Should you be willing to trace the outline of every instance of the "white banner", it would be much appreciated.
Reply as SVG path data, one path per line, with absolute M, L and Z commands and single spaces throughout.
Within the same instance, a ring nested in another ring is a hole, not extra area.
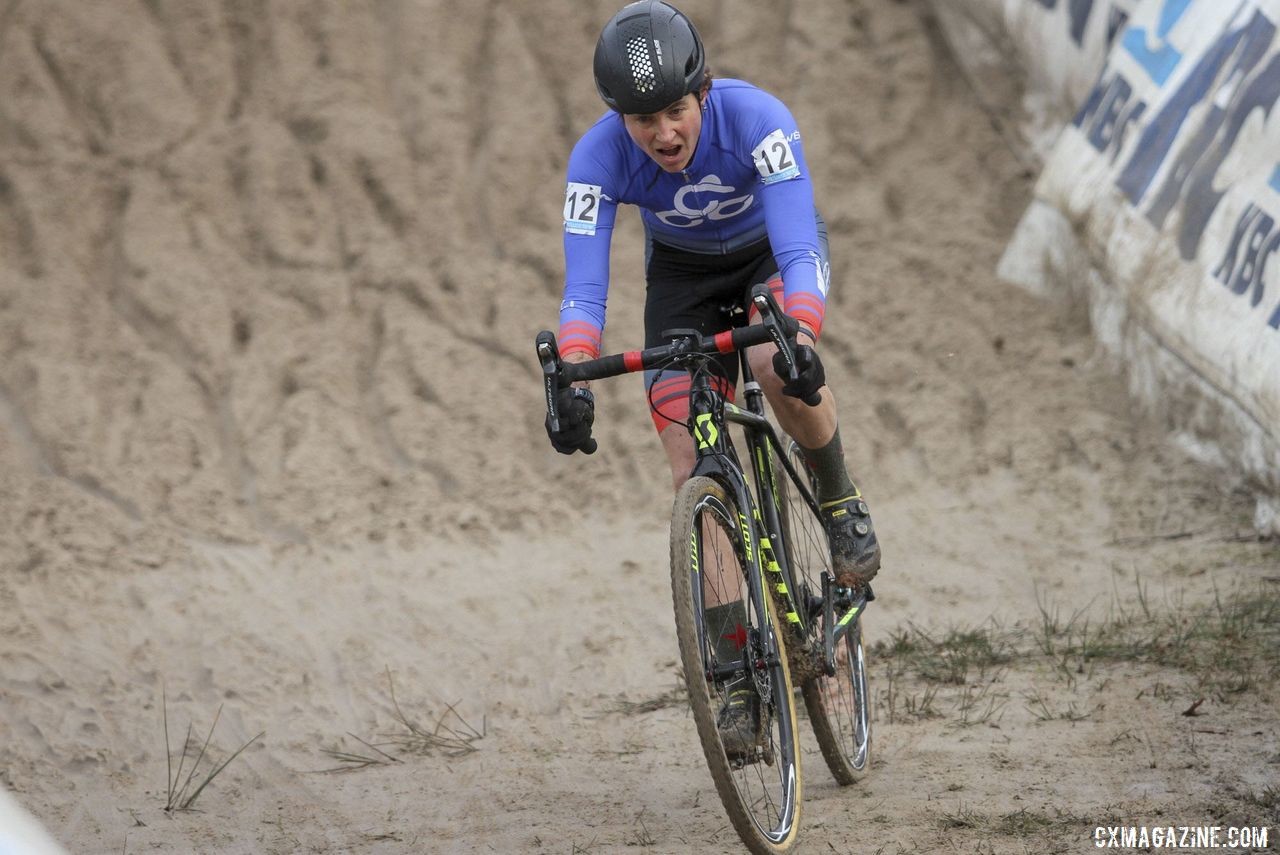
M 49 836 L 39 824 L 16 803 L 3 787 L 0 787 L 0 855 L 65 855 L 65 851 Z
M 956 58 L 983 99 L 1004 101 L 1011 82 L 1021 91 L 1021 140 L 1041 162 L 1053 145 L 1064 123 L 1069 121 L 1091 88 L 1114 40 L 1124 28 L 1138 0 L 933 0 L 932 6 Z
M 1057 46 L 1042 53 L 1050 68 L 1028 69 L 1028 79 L 1057 88 L 1054 97 L 1075 99 L 1078 107 L 1047 153 L 1035 198 L 1001 263 L 1001 274 L 1044 294 L 1072 290 L 1087 295 L 1096 333 L 1125 363 L 1134 392 L 1165 415 L 1188 447 L 1204 458 L 1226 466 L 1256 488 L 1260 497 L 1256 523 L 1261 530 L 1280 534 L 1280 258 L 1280 37 L 1280 0 L 1146 0 L 1125 4 L 1078 0 L 969 0 L 963 5 L 986 11 L 1002 6 L 1007 36 L 1024 46 L 1021 60 L 1036 65 L 1031 33 L 1054 36 Z M 1065 61 L 1091 65 L 1091 33 L 1110 46 L 1087 91 L 1076 93 L 1078 75 L 1059 66 Z

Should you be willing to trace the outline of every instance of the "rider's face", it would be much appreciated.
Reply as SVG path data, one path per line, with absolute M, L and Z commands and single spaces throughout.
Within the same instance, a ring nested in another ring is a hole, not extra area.
M 701 104 L 697 96 L 691 93 L 659 112 L 650 114 L 624 114 L 624 123 L 632 140 L 666 172 L 679 172 L 687 166 L 691 159 L 699 138 L 702 122 Z

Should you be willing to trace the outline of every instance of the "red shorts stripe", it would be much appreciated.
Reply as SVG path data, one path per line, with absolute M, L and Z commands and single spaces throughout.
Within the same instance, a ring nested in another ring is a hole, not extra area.
M 689 419 L 689 397 L 690 380 L 687 374 L 683 374 L 669 380 L 665 379 L 646 390 L 650 398 L 650 414 L 656 430 L 660 433 L 674 423 L 684 425 Z M 730 401 L 734 401 L 735 391 L 723 377 L 712 377 L 713 387 Z
M 653 384 L 651 388 L 654 394 L 664 394 L 673 389 L 687 389 L 689 385 L 686 375 L 682 374 L 670 379 L 665 379 Z

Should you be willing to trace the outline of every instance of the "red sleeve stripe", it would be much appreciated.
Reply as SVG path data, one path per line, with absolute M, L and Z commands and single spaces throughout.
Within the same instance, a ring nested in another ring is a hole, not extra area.
M 627 351 L 623 355 L 624 366 L 628 372 L 633 372 L 640 371 L 642 367 L 641 351 Z
M 785 309 L 789 314 L 796 308 L 804 307 L 821 314 L 825 308 L 825 303 L 819 296 L 805 292 L 801 292 L 789 296 L 786 300 Z
M 566 335 L 562 335 L 558 338 L 561 349 L 572 346 L 584 346 L 599 352 L 601 345 L 600 339 L 583 335 L 570 333 Z
M 825 304 L 816 296 L 805 293 L 792 295 L 787 301 L 785 311 L 798 321 L 812 330 L 815 337 L 820 332 L 825 312 Z
M 558 338 L 563 341 L 579 338 L 589 341 L 598 349 L 601 339 L 601 333 L 600 329 L 590 324 L 579 321 L 575 322 L 571 321 L 561 325 Z
M 572 354 L 583 354 L 590 359 L 595 359 L 599 357 L 600 353 L 599 349 L 593 349 L 583 346 L 571 344 L 560 349 L 560 355 L 562 359 Z

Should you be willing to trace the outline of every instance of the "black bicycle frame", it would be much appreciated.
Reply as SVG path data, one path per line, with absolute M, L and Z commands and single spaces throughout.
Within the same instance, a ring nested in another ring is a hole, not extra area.
M 694 366 L 688 366 L 691 380 L 689 428 L 694 439 L 696 460 L 691 476 L 706 476 L 721 484 L 733 499 L 738 515 L 738 536 L 741 540 L 742 552 L 749 567 L 748 591 L 758 614 L 767 615 L 772 607 L 763 588 L 765 584 L 760 561 L 761 552 L 756 543 L 756 527 L 750 518 L 755 516 L 755 504 L 724 424 L 718 414 L 732 407 L 711 385 L 708 375 Z M 775 665 L 779 658 L 778 645 L 771 632 L 761 632 L 766 660 Z M 702 597 L 701 582 L 694 586 L 698 597 Z
M 737 407 L 712 388 L 707 374 L 690 366 L 691 381 L 689 428 L 694 439 L 696 460 L 692 475 L 704 475 L 719 481 L 736 500 L 745 552 L 761 585 L 772 584 L 784 606 L 786 622 L 802 637 L 809 635 L 813 622 L 807 603 L 798 603 L 799 586 L 793 569 L 789 564 L 782 532 L 773 450 L 800 497 L 816 516 L 820 511 L 816 500 L 788 458 L 774 425 L 764 416 L 764 396 L 751 371 L 745 351 L 739 353 L 746 409 Z M 836 644 L 856 625 L 856 619 L 873 596 L 868 590 L 852 597 L 838 624 L 834 619 L 834 592 L 831 577 L 824 570 L 821 590 L 824 614 L 823 663 L 828 675 L 835 674 L 834 652 Z M 728 422 L 742 427 L 756 476 L 757 496 L 753 497 L 743 474 L 744 470 L 724 428 Z M 767 594 L 753 588 L 751 596 L 760 598 L 758 605 L 766 607 Z M 776 656 L 776 650 L 768 647 L 768 655 Z M 725 464 L 726 457 L 735 465 Z
M 762 614 L 767 614 L 766 578 L 783 598 L 787 621 L 802 638 L 809 635 L 813 620 L 808 603 L 798 604 L 795 573 L 789 564 L 783 539 L 773 452 L 810 510 L 817 516 L 820 509 L 805 482 L 790 461 L 772 424 L 764 417 L 764 396 L 750 369 L 745 349 L 772 341 L 776 346 L 790 377 L 795 378 L 794 341 L 799 325 L 778 307 L 767 286 L 762 283 L 752 288 L 751 301 L 760 314 L 762 324 L 735 328 L 704 339 L 697 330 L 672 330 L 663 334 L 670 344 L 568 364 L 561 362 L 553 333 L 543 330 L 535 339 L 544 380 L 549 430 L 559 430 L 557 406 L 559 390 L 569 383 L 598 379 L 655 367 L 679 365 L 691 375 L 689 430 L 695 442 L 696 460 L 693 475 L 711 476 L 733 496 L 741 518 L 737 521 L 746 557 L 759 583 L 750 589 Z M 841 607 L 850 607 L 833 626 L 834 593 L 830 573 L 822 572 L 822 598 L 825 617 L 824 664 L 828 674 L 834 674 L 834 644 L 848 632 L 873 594 L 868 585 L 850 596 L 841 589 Z M 744 383 L 746 410 L 735 406 L 714 390 L 697 357 L 737 350 Z M 746 477 L 728 436 L 729 422 L 743 427 L 756 476 L 758 501 L 754 501 Z M 770 646 L 769 657 L 778 652 Z

